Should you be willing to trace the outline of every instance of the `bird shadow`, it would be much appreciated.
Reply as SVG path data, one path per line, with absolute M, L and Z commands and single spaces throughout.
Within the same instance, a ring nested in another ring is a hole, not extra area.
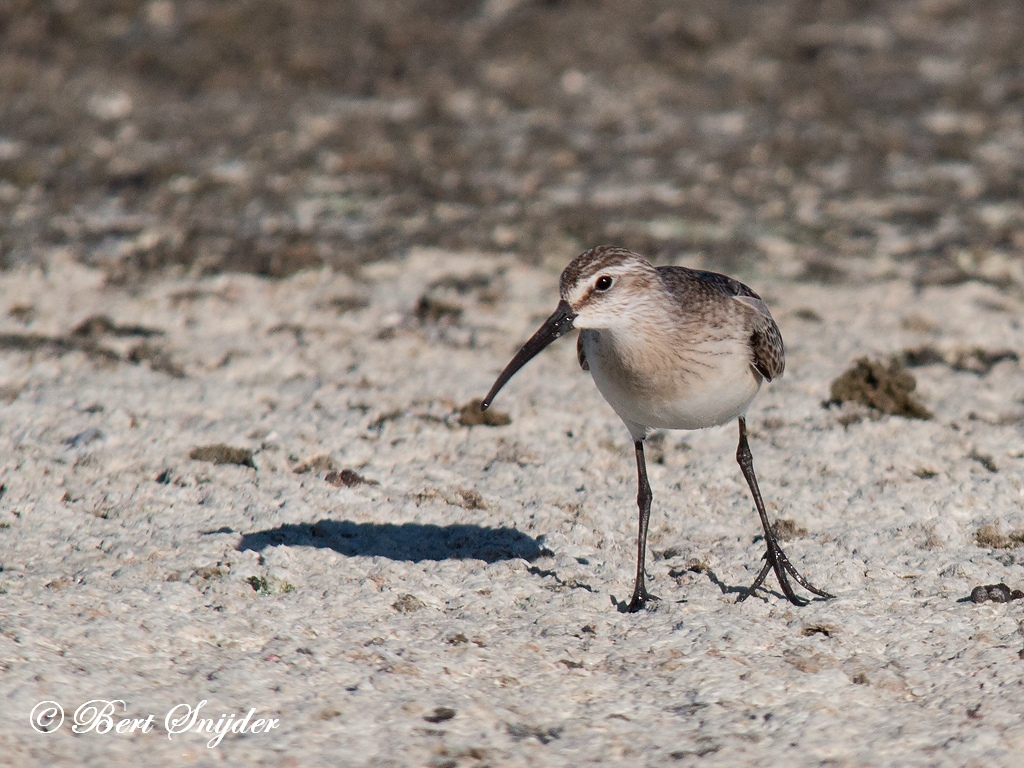
M 728 585 L 724 582 L 709 568 L 703 570 L 703 572 L 713 584 L 719 588 L 723 595 L 730 594 L 735 594 L 742 595 L 747 593 L 748 589 L 745 587 Z
M 489 563 L 503 560 L 520 559 L 531 561 L 541 556 L 546 551 L 538 540 L 514 528 L 496 528 L 467 524 L 440 525 L 413 523 L 363 523 L 325 519 L 314 523 L 286 524 L 274 528 L 243 534 L 236 548 L 240 551 L 261 551 L 272 546 L 300 546 L 330 549 L 345 556 L 381 556 L 392 560 L 417 562 L 468 559 L 482 560 Z

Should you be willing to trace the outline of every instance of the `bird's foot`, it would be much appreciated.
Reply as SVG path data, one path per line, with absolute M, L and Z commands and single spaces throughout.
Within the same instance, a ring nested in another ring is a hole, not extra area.
M 816 595 L 826 599 L 831 599 L 835 596 L 816 587 L 798 572 L 776 541 L 769 539 L 767 551 L 764 558 L 766 562 L 750 587 L 736 600 L 741 603 L 762 586 L 769 572 L 774 570 L 784 594 L 792 604 L 801 607 L 809 604 L 808 600 L 796 594 L 789 582 L 787 574 L 791 576 L 800 586 Z
M 635 613 L 645 608 L 648 601 L 656 601 L 660 599 L 656 596 L 648 593 L 645 588 L 635 590 L 631 600 L 626 609 L 627 613 Z

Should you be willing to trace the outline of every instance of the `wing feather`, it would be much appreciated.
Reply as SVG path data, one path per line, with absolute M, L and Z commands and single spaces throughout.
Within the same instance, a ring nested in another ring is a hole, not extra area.
M 725 275 L 703 270 L 692 270 L 682 267 L 658 267 L 659 271 L 671 289 L 681 285 L 692 285 L 694 281 L 683 279 L 685 273 L 689 272 L 706 291 L 714 291 L 732 298 L 750 310 L 751 321 L 750 332 L 751 364 L 763 378 L 769 381 L 782 375 L 785 367 L 785 356 L 784 343 L 780 331 L 765 303 L 758 294 L 741 282 Z M 683 287 L 682 291 L 691 290 Z

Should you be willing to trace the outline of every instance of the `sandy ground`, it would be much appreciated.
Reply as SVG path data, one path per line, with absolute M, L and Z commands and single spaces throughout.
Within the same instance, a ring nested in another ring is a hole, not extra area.
M 649 588 L 662 599 L 637 616 L 620 613 L 615 604 L 629 597 L 635 542 L 634 471 L 628 435 L 575 362 L 572 340 L 562 340 L 514 378 L 494 407 L 512 418 L 507 426 L 460 426 L 459 407 L 482 395 L 515 348 L 555 304 L 558 268 L 527 267 L 511 256 L 414 250 L 407 260 L 368 266 L 354 277 L 310 270 L 279 281 L 244 275 L 155 278 L 131 289 L 107 285 L 102 273 L 69 260 L 0 274 L 3 404 L 0 408 L 0 689 L 2 762 L 11 765 L 335 765 L 358 766 L 792 765 L 1017 766 L 1024 743 L 1024 601 L 975 604 L 968 597 L 978 584 L 1024 585 L 1024 554 L 1011 534 L 1024 528 L 1021 369 L 1011 356 L 982 373 L 962 370 L 989 352 L 1024 349 L 1020 294 L 977 282 L 918 288 L 894 276 L 841 287 L 796 282 L 771 265 L 742 276 L 768 299 L 789 346 L 786 375 L 763 390 L 749 414 L 756 465 L 772 515 L 794 521 L 798 534 L 784 545 L 800 570 L 838 598 L 795 609 L 774 592 L 736 606 L 736 594 L 756 575 L 762 550 L 759 526 L 735 460 L 735 427 L 668 435 L 649 449 L 653 504 Z M 879 416 L 853 405 L 825 408 L 831 381 L 861 355 L 880 357 L 926 346 L 938 351 L 935 362 L 913 369 L 931 421 Z M 164 715 L 206 700 L 203 716 L 276 718 L 270 733 L 227 734 L 214 748 L 194 729 L 168 737 Z M 72 733 L 75 710 L 92 700 L 121 700 L 112 719 L 154 717 L 147 733 Z M 47 699 L 66 711 L 64 726 L 49 734 L 33 731 L 29 713 Z M 227 465 L 189 458 L 195 448 L 222 444 L 241 449 Z M 979 546 L 976 534 L 994 524 L 1004 546 Z
M 685 765 L 1016 766 L 1024 747 L 1024 601 L 971 603 L 968 595 L 984 584 L 1024 589 L 1022 306 L 1024 302 L 1024 3 L 923 0 L 747 3 L 743 0 L 417 0 L 71 1 L 0 2 L 0 765 L 474 766 Z M 618 612 L 633 583 L 635 469 L 628 434 L 576 364 L 571 338 L 554 345 L 509 383 L 494 407 L 510 423 L 466 427 L 459 416 L 553 307 L 558 273 L 579 250 L 605 242 L 739 276 L 766 297 L 789 345 L 786 376 L 766 387 L 748 414 L 756 465 L 772 515 L 790 522 L 786 548 L 801 571 L 839 597 L 796 610 L 775 593 L 735 605 L 761 563 L 760 528 L 735 460 L 735 427 L 667 436 L 648 445 L 654 501 L 648 570 L 657 602 L 639 616 Z M 886 366 L 891 355 L 910 365 L 927 420 L 880 415 L 854 404 L 826 407 L 835 379 L 865 355 Z M 247 733 L 168 733 L 166 721 L 196 715 Z M 67 718 L 50 734 L 31 727 L 59 704 Z M 112 701 L 111 714 L 71 728 Z

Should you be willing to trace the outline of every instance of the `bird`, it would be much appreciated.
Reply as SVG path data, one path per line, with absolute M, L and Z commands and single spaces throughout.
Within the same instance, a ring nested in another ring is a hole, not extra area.
M 646 542 L 653 496 L 647 475 L 643 441 L 657 430 L 697 430 L 738 421 L 739 435 L 736 458 L 751 493 L 764 533 L 765 561 L 755 581 L 737 598 L 740 603 L 760 588 L 773 570 L 785 597 L 797 607 L 810 602 L 795 592 L 789 577 L 811 593 L 827 600 L 834 596 L 810 583 L 800 574 L 784 552 L 770 524 L 754 470 L 747 434 L 746 411 L 764 383 L 782 376 L 785 366 L 785 348 L 779 329 L 761 296 L 739 281 L 722 274 L 678 266 L 653 266 L 647 259 L 623 247 L 604 245 L 587 250 L 573 259 L 560 275 L 560 302 L 550 316 L 504 367 L 480 406 L 486 410 L 511 377 L 554 341 L 578 328 L 577 353 L 580 366 L 589 371 L 598 390 L 625 425 L 633 441 L 636 461 L 638 524 L 636 576 L 632 596 L 625 610 L 636 613 L 657 597 L 647 592 L 645 576 Z

